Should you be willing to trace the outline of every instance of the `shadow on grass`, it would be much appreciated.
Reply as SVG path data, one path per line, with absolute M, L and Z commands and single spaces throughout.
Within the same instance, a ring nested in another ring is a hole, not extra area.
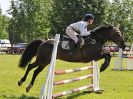
M 3 96 L 3 98 L 10 99 L 39 99 L 39 97 L 35 97 L 23 95 L 19 97 L 13 96 Z
M 3 95 L 2 97 L 7 99 L 39 99 L 39 97 L 27 96 L 26 95 L 23 95 L 19 97 L 17 97 L 12 95 L 12 96 L 6 96 L 6 95 Z M 66 98 L 65 99 L 76 99 L 78 97 L 82 96 L 82 95 L 87 95 L 88 94 L 94 93 L 94 91 L 84 91 L 84 92 L 79 92 L 79 93 L 72 94 Z M 62 99 L 62 98 L 55 98 L 55 99 Z M 98 93 L 95 94 L 102 94 L 98 92 Z M 64 98 L 63 99 L 64 99 Z

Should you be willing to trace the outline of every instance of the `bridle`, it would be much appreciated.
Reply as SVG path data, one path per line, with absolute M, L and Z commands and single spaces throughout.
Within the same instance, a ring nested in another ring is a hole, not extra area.
M 99 43 L 100 42 L 98 42 L 93 38 L 90 36 L 89 36 L 83 40 L 87 41 L 89 39 L 92 41 L 91 44 L 96 44 L 101 47 L 105 46 L 104 45 Z M 106 40 L 102 41 L 104 42 L 108 40 L 109 39 L 105 39 L 106 38 L 104 36 L 100 35 L 95 35 L 102 39 L 104 39 Z M 85 45 L 90 45 L 88 44 L 87 44 Z

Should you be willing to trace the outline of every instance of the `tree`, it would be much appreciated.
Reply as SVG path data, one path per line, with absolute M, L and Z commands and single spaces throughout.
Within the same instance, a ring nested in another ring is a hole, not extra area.
M 133 4 L 133 1 L 131 0 L 114 0 L 112 4 L 111 2 L 109 9 L 110 7 L 108 14 L 108 22 L 115 25 L 118 24 L 120 24 L 121 29 L 120 27 L 120 29 L 128 40 L 129 41 L 131 42 L 133 39 L 133 31 L 132 33 L 133 27 L 133 23 L 132 25 L 133 19 L 133 6 L 132 8 Z
M 2 15 L 2 12 L 0 7 L 0 39 L 8 39 L 8 33 L 6 29 L 7 29 L 8 23 L 9 18 L 5 16 Z
M 48 22 L 46 21 L 47 19 L 47 10 L 49 9 L 46 9 L 46 4 L 48 4 L 48 2 L 47 0 L 43 1 L 45 0 L 22 0 L 14 1 L 12 0 L 11 3 L 10 14 L 12 15 L 12 19 L 11 19 L 9 28 L 10 34 L 11 39 L 15 42 L 26 42 L 30 41 L 34 39 L 43 38 L 47 37 L 47 30 Z M 15 37 L 17 36 L 17 38 L 13 38 Z
M 51 29 L 50 34 L 53 35 L 57 33 L 59 33 L 63 35 L 65 32 L 65 28 L 70 24 L 77 21 L 82 20 L 82 18 L 86 13 L 90 13 L 94 14 L 95 18 L 95 21 L 93 27 L 100 26 L 98 25 L 103 24 L 106 22 L 104 21 L 106 18 L 106 14 L 108 6 L 108 0 L 53 0 L 53 4 L 52 9 L 49 16 L 50 16 Z

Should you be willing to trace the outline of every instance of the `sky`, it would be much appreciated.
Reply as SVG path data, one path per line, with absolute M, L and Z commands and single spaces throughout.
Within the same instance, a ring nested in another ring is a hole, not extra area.
M 10 6 L 10 1 L 12 0 L 0 0 L 0 6 L 2 10 L 2 14 L 7 15 L 8 15 L 6 11 L 8 10 Z

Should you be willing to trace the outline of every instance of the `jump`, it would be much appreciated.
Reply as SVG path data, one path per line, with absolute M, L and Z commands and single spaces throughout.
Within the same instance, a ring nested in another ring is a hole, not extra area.
M 102 49 L 107 41 L 111 41 L 117 44 L 120 48 L 124 49 L 125 47 L 124 37 L 123 36 L 118 27 L 116 26 L 108 25 L 110 26 L 100 26 L 95 28 L 94 30 L 90 31 L 91 33 L 92 34 L 88 36 L 84 36 L 83 38 L 85 41 L 84 46 L 83 44 L 82 48 L 78 47 L 75 48 L 74 51 L 72 50 L 73 55 L 67 54 L 71 51 L 69 50 L 63 49 L 61 45 L 62 43 L 62 41 L 60 41 L 57 52 L 57 59 L 58 59 L 70 62 L 81 62 L 85 63 L 89 62 L 93 60 L 97 61 L 104 58 L 105 60 L 100 69 L 101 72 L 105 70 L 109 65 L 110 64 L 111 56 L 110 54 L 103 51 Z M 30 92 L 29 91 L 33 85 L 36 78 L 39 73 L 50 63 L 52 51 L 53 49 L 54 40 L 35 40 L 30 43 L 29 43 L 21 57 L 19 62 L 19 66 L 20 68 L 24 68 L 28 65 L 25 75 L 18 81 L 18 85 L 21 86 L 22 84 L 26 79 L 28 74 L 33 68 L 37 68 L 34 72 L 32 79 L 29 85 L 27 86 L 26 91 L 26 92 Z M 31 61 L 34 56 L 36 56 L 36 59 L 32 64 Z M 95 43 L 91 44 L 90 40 L 91 39 L 95 40 Z

